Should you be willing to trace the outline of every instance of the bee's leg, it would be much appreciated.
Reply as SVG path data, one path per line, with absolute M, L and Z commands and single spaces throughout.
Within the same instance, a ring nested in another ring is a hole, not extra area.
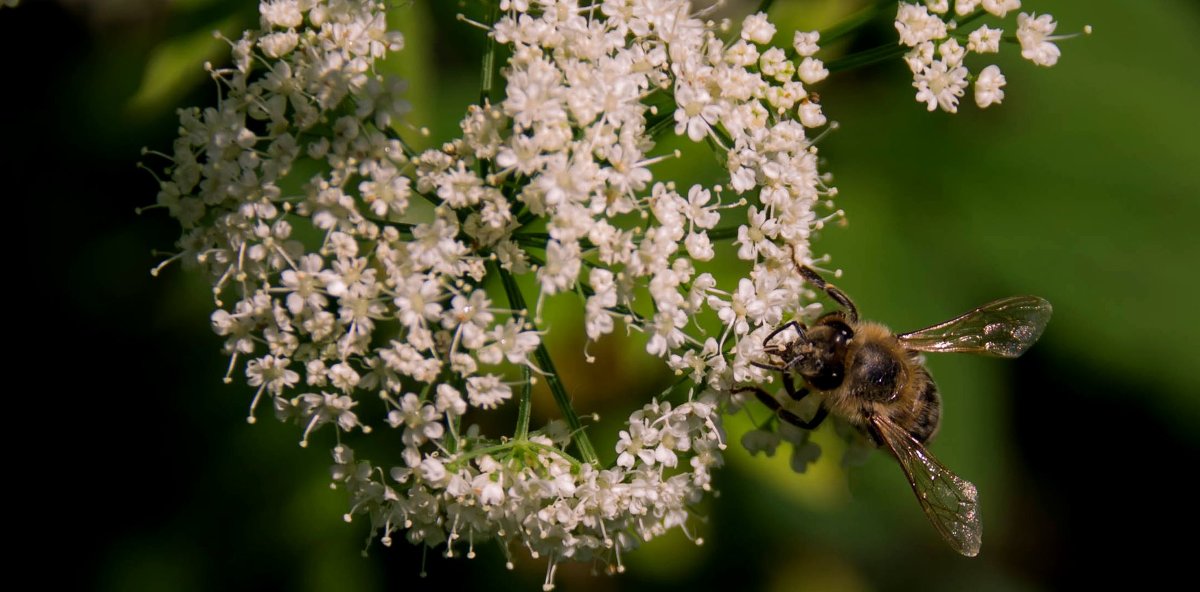
M 778 413 L 781 419 L 793 425 L 806 430 L 811 430 L 815 429 L 825 420 L 828 415 L 828 410 L 823 406 L 819 406 L 812 419 L 805 421 L 797 415 L 789 411 L 781 409 Z
M 797 401 L 801 400 L 809 394 L 810 394 L 809 388 L 803 387 L 797 388 L 794 382 L 793 378 L 789 372 L 783 370 L 782 377 L 784 386 L 787 393 L 792 399 Z
M 814 270 L 807 266 L 796 263 L 799 272 L 805 279 L 816 287 L 826 292 L 830 298 L 847 310 L 848 316 L 851 322 L 857 322 L 858 318 L 858 312 L 856 307 L 850 298 L 845 293 L 835 286 L 827 282 Z
M 794 328 L 800 339 L 804 339 L 806 335 L 805 330 L 806 329 L 805 325 L 793 320 L 778 327 L 769 334 L 763 341 L 763 347 L 766 348 L 768 343 L 779 334 L 789 328 Z
M 772 410 L 780 419 L 803 429 L 812 430 L 819 426 L 828 415 L 828 411 L 822 405 L 811 420 L 805 420 L 789 410 L 783 408 L 777 399 L 759 387 L 746 386 L 734 389 L 733 393 L 752 391 L 762 403 Z

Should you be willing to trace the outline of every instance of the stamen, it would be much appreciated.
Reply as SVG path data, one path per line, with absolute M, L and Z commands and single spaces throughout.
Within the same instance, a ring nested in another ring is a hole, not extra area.
M 312 416 L 302 436 L 302 439 L 299 443 L 300 447 L 305 448 L 308 446 L 308 438 L 311 432 L 320 416 L 320 412 L 314 411 Z
M 161 270 L 171 263 L 180 259 L 183 257 L 184 253 L 181 253 L 174 255 L 163 261 L 151 269 L 150 273 L 152 277 L 157 277 Z M 137 211 L 140 215 L 141 210 Z
M 263 383 L 257 390 L 250 406 L 249 412 L 246 420 L 248 424 L 252 424 L 256 423 L 255 410 L 260 400 L 262 394 L 266 387 L 266 382 Z
M 557 563 L 553 556 L 548 561 L 546 576 L 545 581 L 542 588 L 544 592 L 549 592 L 555 588 L 553 581 Z
M 810 140 L 810 144 L 816 144 L 823 140 L 828 134 L 839 129 L 840 127 L 840 123 L 836 121 L 830 121 L 826 127 L 816 136 Z M 809 148 L 815 153 L 815 145 Z
M 814 224 L 814 228 L 818 229 L 822 229 L 826 223 L 832 220 L 841 219 L 845 217 L 845 211 L 840 209 L 827 216 L 819 219 Z
M 471 19 L 464 14 L 458 13 L 455 18 L 460 21 L 485 31 L 490 33 L 493 29 L 489 26 L 479 22 Z
M 231 356 L 230 362 L 223 380 L 224 384 L 232 384 L 232 379 L 231 375 L 234 370 L 239 352 L 235 350 Z

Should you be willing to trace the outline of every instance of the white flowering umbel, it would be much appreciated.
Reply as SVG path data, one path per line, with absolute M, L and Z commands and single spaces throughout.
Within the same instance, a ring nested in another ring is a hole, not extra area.
M 969 54 L 997 54 L 1002 41 L 1019 42 L 1022 57 L 1047 68 L 1056 64 L 1061 50 L 1052 42 L 1074 36 L 1051 36 L 1056 27 L 1052 15 L 1017 13 L 1015 38 L 1004 38 L 1004 29 L 982 25 L 967 32 L 966 25 L 989 15 L 1002 21 L 1012 12 L 1022 8 L 1019 0 L 926 0 L 922 3 L 900 2 L 895 21 L 895 27 L 900 36 L 900 44 L 912 48 L 904 56 L 913 74 L 917 101 L 925 104 L 929 111 L 940 109 L 954 114 L 970 80 L 974 80 L 974 95 L 977 106 L 984 108 L 1003 101 L 1006 80 L 997 65 L 988 65 L 974 77 L 963 62 Z M 1090 27 L 1085 27 L 1084 32 L 1090 34 Z
M 381 4 L 348 0 L 273 0 L 260 4 L 261 28 L 233 43 L 233 67 L 212 72 L 224 91 L 217 108 L 180 110 L 181 131 L 158 200 L 184 227 L 179 258 L 210 273 L 217 306 L 211 321 L 231 357 L 228 381 L 239 368 L 255 391 L 248 418 L 263 404 L 303 428 L 302 446 L 323 429 L 334 431 L 334 482 L 351 493 L 353 515 L 366 515 L 388 545 L 398 533 L 417 545 L 444 546 L 447 557 L 490 539 L 549 558 L 547 585 L 559 560 L 602 560 L 619 572 L 622 552 L 678 526 L 686 531 L 690 509 L 709 488 L 724 445 L 719 413 L 737 405 L 727 394 L 733 383 L 767 378 L 754 366 L 765 334 L 809 300 L 792 261 L 812 261 L 807 240 L 828 218 L 818 214 L 835 192 L 818 174 L 813 132 L 827 122 L 808 86 L 829 74 L 817 58 L 816 34 L 797 34 L 795 54 L 768 45 L 776 30 L 761 13 L 747 18 L 737 39 L 726 43 L 681 0 L 499 2 L 487 35 L 512 51 L 503 72 L 504 100 L 471 106 L 462 120 L 462 136 L 436 149 L 414 154 L 403 140 L 404 83 L 376 72 L 375 61 L 404 46 L 400 35 L 387 29 Z M 631 415 L 607 469 L 601 464 L 554 370 L 536 313 L 545 297 L 562 293 L 578 297 L 590 341 L 623 327 L 648 335 L 646 349 L 694 384 L 684 401 L 652 401 Z M 674 154 L 655 154 L 655 134 L 673 133 L 714 147 L 728 171 L 728 184 L 677 190 L 673 182 L 654 179 L 653 164 Z M 395 429 L 403 449 L 392 459 L 355 459 L 350 440 L 385 429 Z M 530 383 L 546 380 L 565 420 L 529 430 Z M 703 267 L 719 248 L 735 249 L 748 271 L 734 286 L 722 287 Z M 466 422 L 515 399 L 520 417 L 512 434 L 484 434 Z M 487 276 L 498 276 L 507 305 L 483 288 Z M 527 300 L 518 283 L 528 275 L 539 292 Z

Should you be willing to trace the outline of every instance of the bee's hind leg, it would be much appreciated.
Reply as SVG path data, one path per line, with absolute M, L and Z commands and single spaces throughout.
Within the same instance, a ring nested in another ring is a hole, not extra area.
M 781 403 L 774 397 L 759 387 L 751 386 L 735 388 L 733 393 L 754 392 L 759 400 L 776 414 L 780 419 L 803 429 L 810 430 L 817 428 L 829 414 L 824 406 L 819 407 L 813 418 L 809 420 L 805 420 L 789 410 L 783 408 Z
M 796 388 L 792 375 L 786 371 L 781 372 L 784 386 L 787 393 L 793 400 L 799 401 L 811 393 L 807 387 Z

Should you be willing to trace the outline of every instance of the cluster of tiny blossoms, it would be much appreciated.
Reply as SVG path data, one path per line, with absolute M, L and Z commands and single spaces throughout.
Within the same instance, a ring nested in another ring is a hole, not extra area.
M 807 242 L 834 192 L 819 176 L 812 131 L 828 124 L 808 86 L 825 78 L 814 33 L 796 33 L 791 51 L 767 45 L 777 32 L 762 13 L 748 17 L 729 43 L 683 0 L 608 0 L 583 6 L 573 0 L 500 0 L 496 22 L 481 24 L 495 42 L 510 46 L 503 99 L 468 108 L 460 137 L 428 152 L 413 153 L 397 131 L 406 108 L 403 82 L 376 72 L 376 61 L 403 47 L 403 38 L 387 28 L 382 4 L 355 0 L 268 0 L 260 5 L 260 28 L 233 42 L 233 66 L 212 71 L 223 92 L 217 108 L 180 110 L 180 132 L 157 199 L 184 227 L 177 258 L 210 273 L 217 307 L 211 321 L 231 358 L 227 382 L 239 371 L 255 391 L 249 417 L 265 402 L 279 419 L 303 426 L 302 446 L 322 427 L 335 431 L 333 481 L 351 494 L 353 515 L 366 515 L 386 545 L 397 532 L 415 544 L 444 545 L 448 556 L 489 538 L 549 559 L 548 584 L 557 561 L 597 559 L 619 569 L 621 552 L 677 526 L 685 530 L 690 509 L 708 489 L 724 445 L 719 414 L 741 403 L 727 395 L 732 383 L 768 380 L 756 366 L 764 335 L 810 299 L 792 261 L 812 261 Z M 511 435 L 484 434 L 464 421 L 518 398 L 527 423 L 529 376 L 546 376 L 555 387 L 537 315 L 528 313 L 518 280 L 526 276 L 538 287 L 537 305 L 555 293 L 579 299 L 589 340 L 623 328 L 647 335 L 646 349 L 696 385 L 683 403 L 652 402 L 630 416 L 608 469 L 601 466 L 564 395 L 558 402 L 565 419 L 532 432 L 521 426 Z M 728 185 L 679 189 L 653 174 L 655 134 L 674 133 L 712 146 L 728 171 Z M 749 270 L 735 285 L 723 288 L 702 269 L 725 240 Z M 393 459 L 356 459 L 349 440 L 394 429 L 402 452 Z M 483 286 L 488 276 L 499 276 L 508 300 L 501 306 Z
M 939 108 L 954 114 L 970 80 L 974 79 L 974 100 L 981 109 L 1003 101 L 1006 79 L 997 65 L 989 65 L 973 77 L 963 62 L 969 53 L 994 54 L 999 52 L 1004 30 L 983 25 L 968 32 L 960 30 L 959 26 L 987 13 L 1002 20 L 1021 8 L 1021 0 L 925 0 L 924 4 L 900 2 L 895 22 L 901 44 L 912 48 L 904 57 L 913 74 L 917 101 L 925 104 L 930 112 Z M 1040 66 L 1050 67 L 1057 63 L 1061 51 L 1053 42 L 1070 36 L 1052 36 L 1057 24 L 1050 14 L 1022 13 L 1016 15 L 1016 41 L 1020 44 L 1022 57 Z

